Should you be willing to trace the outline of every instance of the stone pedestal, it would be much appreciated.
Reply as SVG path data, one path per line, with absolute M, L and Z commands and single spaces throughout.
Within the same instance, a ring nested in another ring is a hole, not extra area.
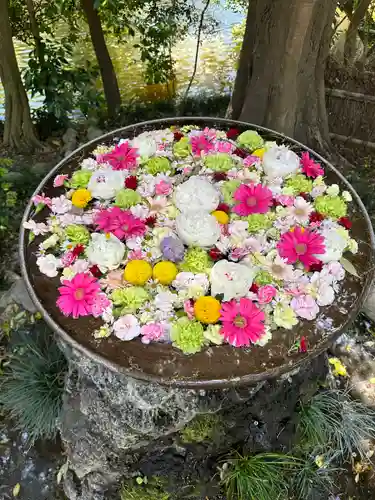
M 163 476 L 172 491 L 179 491 L 177 498 L 186 498 L 193 490 L 202 492 L 195 498 L 204 498 L 208 491 L 205 486 L 217 471 L 217 466 L 226 454 L 236 448 L 250 453 L 265 450 L 287 451 L 290 447 L 295 431 L 298 402 L 314 393 L 319 379 L 324 379 L 327 372 L 325 356 L 321 355 L 298 371 L 291 372 L 278 380 L 261 382 L 251 387 L 208 390 L 194 390 L 169 387 L 137 380 L 112 371 L 62 344 L 63 349 L 69 361 L 69 371 L 66 382 L 61 425 L 61 435 L 69 463 L 69 470 L 65 478 L 64 488 L 69 500 L 103 500 L 111 497 L 124 479 L 139 476 Z

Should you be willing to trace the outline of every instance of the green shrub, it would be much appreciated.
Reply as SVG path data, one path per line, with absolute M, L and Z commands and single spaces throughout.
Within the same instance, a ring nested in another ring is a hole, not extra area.
M 141 479 L 139 478 L 135 481 L 131 481 L 124 483 L 121 489 L 120 496 L 120 500 L 170 500 L 171 498 L 169 494 L 164 491 L 164 481 L 160 478 L 154 477 L 149 480 L 147 478 Z
M 14 421 L 16 427 L 23 431 L 27 432 L 31 443 L 40 438 L 54 438 L 57 432 L 57 423 L 61 412 L 62 394 L 65 375 L 68 363 L 54 340 L 53 335 L 47 328 L 38 324 L 38 331 L 32 330 L 28 332 L 23 331 L 18 333 L 19 339 L 9 356 L 9 363 L 0 379 L 0 403 Z

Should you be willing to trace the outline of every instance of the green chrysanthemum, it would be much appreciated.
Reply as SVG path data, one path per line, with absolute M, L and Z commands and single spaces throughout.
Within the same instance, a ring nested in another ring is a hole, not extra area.
M 232 159 L 228 154 L 224 153 L 218 153 L 206 156 L 204 160 L 205 167 L 213 171 L 225 172 L 229 170 L 233 167 L 233 163 Z
M 223 183 L 220 188 L 224 199 L 224 202 L 228 204 L 229 205 L 234 205 L 234 201 L 233 196 L 234 193 L 240 185 L 242 181 L 236 180 L 230 180 Z
M 333 219 L 338 219 L 346 216 L 347 212 L 347 205 L 345 201 L 341 197 L 337 196 L 332 197 L 332 196 L 323 195 L 316 198 L 314 204 L 316 211 L 324 215 Z
M 255 131 L 251 130 L 247 130 L 238 136 L 237 141 L 240 146 L 243 146 L 252 151 L 263 147 L 264 143 L 264 142 L 261 136 Z
M 254 279 L 254 281 L 257 285 L 262 286 L 275 283 L 275 281 L 273 278 L 271 274 L 266 271 L 259 271 L 256 275 Z
M 88 243 L 90 239 L 90 234 L 88 230 L 85 226 L 76 224 L 68 225 L 65 229 L 65 235 L 67 239 L 71 242 L 75 244 L 84 244 L 82 245 L 88 244 Z
M 251 233 L 255 233 L 261 230 L 265 230 L 271 227 L 273 222 L 273 217 L 268 214 L 252 214 L 247 217 L 243 219 L 249 223 L 248 230 Z
M 140 195 L 135 190 L 131 189 L 121 189 L 117 194 L 115 200 L 115 205 L 121 208 L 129 208 L 141 202 L 142 199 Z
M 189 156 L 190 155 L 192 150 L 190 142 L 188 137 L 182 137 L 180 140 L 173 145 L 173 152 L 176 158 L 179 159 L 183 159 Z
M 198 247 L 194 247 L 187 250 L 186 254 L 184 259 L 180 265 L 180 268 L 182 271 L 196 273 L 207 273 L 211 266 L 212 268 L 212 263 L 206 251 Z
M 192 321 L 185 317 L 180 318 L 172 324 L 171 333 L 171 338 L 174 346 L 183 351 L 184 354 L 193 354 L 201 350 L 205 340 L 204 337 L 204 330 L 202 324 L 196 321 Z
M 75 189 L 82 188 L 86 188 L 92 175 L 92 172 L 88 170 L 79 170 L 75 172 L 74 172 L 71 179 L 70 184 L 71 187 Z
M 143 304 L 149 300 L 149 295 L 147 291 L 141 287 L 133 286 L 126 288 L 119 288 L 112 291 L 111 298 L 114 305 L 121 308 L 121 314 L 134 314 Z
M 152 175 L 156 175 L 161 173 L 165 173 L 171 170 L 172 169 L 170 161 L 165 157 L 155 157 L 150 159 L 149 159 L 146 164 L 146 169 L 148 173 Z
M 313 182 L 304 175 L 302 174 L 298 174 L 293 176 L 285 182 L 287 187 L 292 189 L 294 195 L 298 195 L 300 193 L 307 193 L 311 192 L 313 186 Z

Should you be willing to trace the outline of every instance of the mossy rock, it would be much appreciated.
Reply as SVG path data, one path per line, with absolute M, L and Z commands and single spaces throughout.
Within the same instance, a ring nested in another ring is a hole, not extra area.
M 147 478 L 141 479 L 140 485 L 135 481 L 129 481 L 123 484 L 120 493 L 120 500 L 172 500 L 171 495 L 165 491 L 165 481 L 158 477 L 154 477 L 149 480 Z
M 223 424 L 222 420 L 219 415 L 213 414 L 207 414 L 205 415 L 200 415 L 195 418 L 184 427 L 180 432 L 181 439 L 183 443 L 199 443 L 207 441 L 213 441 L 214 436 L 222 432 L 223 428 Z

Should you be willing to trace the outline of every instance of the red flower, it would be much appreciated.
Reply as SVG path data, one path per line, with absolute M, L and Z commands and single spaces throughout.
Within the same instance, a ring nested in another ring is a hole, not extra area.
M 242 158 L 246 158 L 248 155 L 248 153 L 244 150 L 240 148 L 236 148 L 233 152 L 233 154 L 234 154 Z
M 309 268 L 309 272 L 320 272 L 322 270 L 323 266 L 323 262 L 321 261 L 317 261 L 317 262 L 310 265 Z
M 324 171 L 320 164 L 314 162 L 314 160 L 309 156 L 309 152 L 304 152 L 301 156 L 301 164 L 303 173 L 307 176 L 313 178 L 315 178 L 319 176 L 324 175 Z
M 213 179 L 217 182 L 222 181 L 227 179 L 227 174 L 223 172 L 215 172 L 213 175 Z
M 299 352 L 303 353 L 307 352 L 307 348 L 306 337 L 302 336 L 300 340 Z
M 73 248 L 72 253 L 75 258 L 77 257 L 83 253 L 85 249 L 84 245 L 80 244 L 78 244 Z
M 317 222 L 322 222 L 320 221 L 324 220 L 324 216 L 321 214 L 317 212 L 312 212 L 309 217 L 310 223 Z
M 209 251 L 209 255 L 213 261 L 217 261 L 222 259 L 224 256 L 220 251 L 218 248 L 214 247 Z
M 350 230 L 352 226 L 352 222 L 346 217 L 341 217 L 338 221 L 338 223 L 342 225 L 345 229 Z
M 226 134 L 228 139 L 233 140 L 235 140 L 238 136 L 240 133 L 240 131 L 236 128 L 230 128 L 227 132 Z
M 89 270 L 94 277 L 99 278 L 100 278 L 102 274 L 98 266 L 96 265 L 94 265 L 90 267 Z
M 125 179 L 125 187 L 129 189 L 136 190 L 138 183 L 136 176 L 130 176 Z
M 224 203 L 220 203 L 216 209 L 218 211 L 222 211 L 226 213 L 230 213 L 230 209 L 229 205 L 228 205 Z
M 301 192 L 300 194 L 299 192 L 299 196 L 306 200 L 307 202 L 309 199 L 309 194 L 305 192 Z
M 258 285 L 255 283 L 253 283 L 250 288 L 250 291 L 257 294 L 259 290 L 259 285 Z
M 180 140 L 183 136 L 184 138 L 184 134 L 179 131 L 176 131 L 172 134 L 174 135 L 174 139 L 176 142 Z
M 145 224 L 151 227 L 153 227 L 155 224 L 157 220 L 157 216 L 155 215 L 151 215 L 145 219 Z

